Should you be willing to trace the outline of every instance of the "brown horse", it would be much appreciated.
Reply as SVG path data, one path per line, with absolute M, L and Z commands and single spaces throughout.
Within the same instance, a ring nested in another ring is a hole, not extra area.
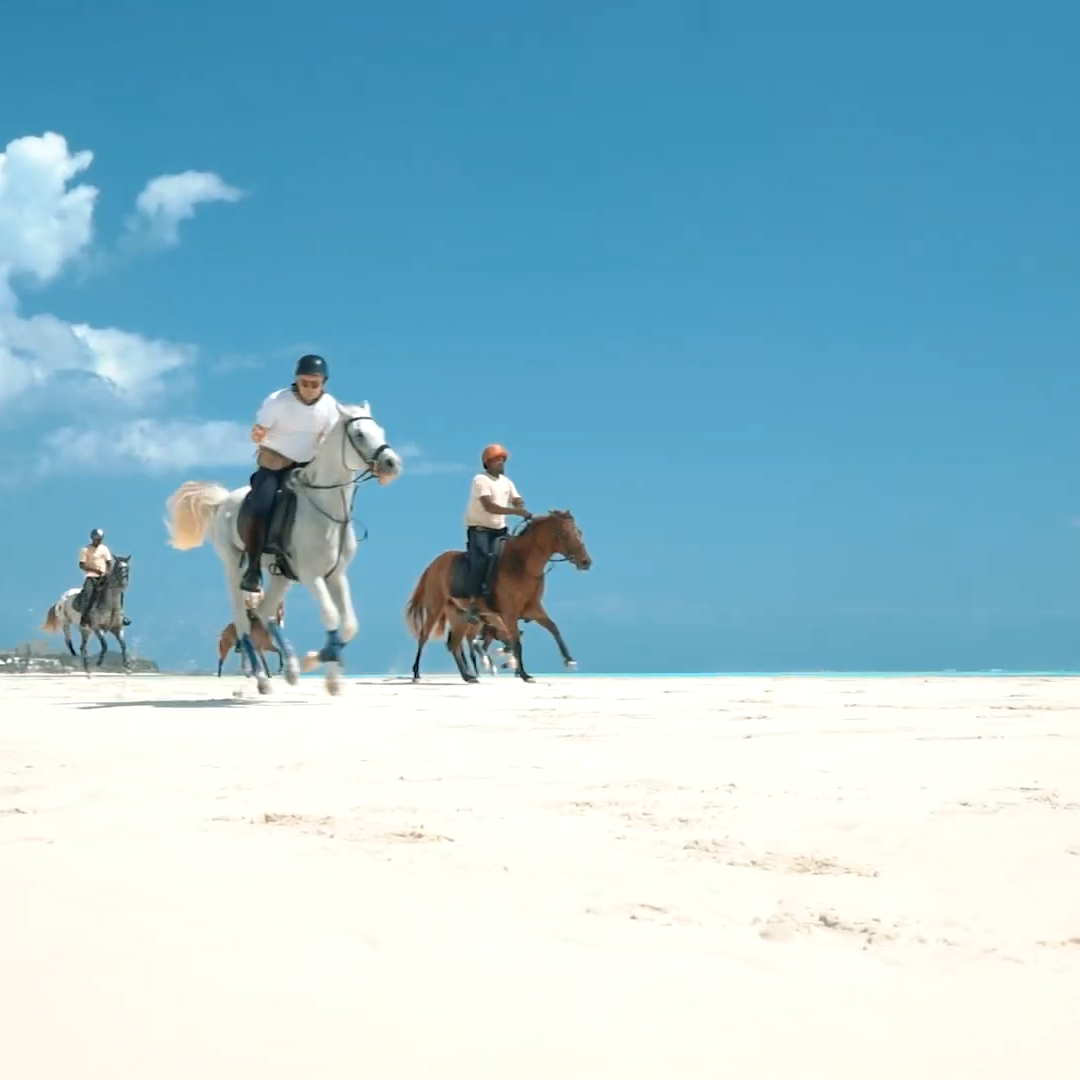
M 266 626 L 252 612 L 251 619 L 251 640 L 256 650 L 260 655 L 265 652 L 275 652 L 279 659 L 278 673 L 283 670 L 283 658 L 280 651 L 272 639 Z M 218 646 L 219 658 L 217 675 L 221 676 L 224 662 L 230 651 L 235 648 L 240 653 L 235 626 L 231 621 L 220 634 Z M 277 621 L 280 626 L 284 627 L 284 601 L 278 606 Z M 244 659 L 241 653 L 241 667 L 243 671 Z
M 568 668 L 576 666 L 559 630 L 542 605 L 546 565 L 559 554 L 583 572 L 593 565 L 579 528 L 570 511 L 558 510 L 531 519 L 522 531 L 505 540 L 491 587 L 491 607 L 480 601 L 451 597 L 455 565 L 462 552 L 446 551 L 435 558 L 420 577 L 405 611 L 406 625 L 419 644 L 413 667 L 413 682 L 419 681 L 420 658 L 424 645 L 433 634 L 440 635 L 449 626 L 447 645 L 465 682 L 478 682 L 478 677 L 465 665 L 462 644 L 469 627 L 467 609 L 475 602 L 482 621 L 512 651 L 517 665 L 517 675 L 526 681 L 533 681 L 522 663 L 519 619 L 535 622 L 552 634 Z

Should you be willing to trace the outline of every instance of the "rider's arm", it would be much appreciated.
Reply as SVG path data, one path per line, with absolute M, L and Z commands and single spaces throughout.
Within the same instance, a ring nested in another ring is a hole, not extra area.
M 78 561 L 79 569 L 85 573 L 90 573 L 91 570 L 86 560 L 88 553 L 88 549 L 85 547 L 79 550 Z
M 275 408 L 277 400 L 277 394 L 271 394 L 264 400 L 257 413 L 251 432 L 252 442 L 261 443 L 269 430 L 273 427 L 275 420 Z

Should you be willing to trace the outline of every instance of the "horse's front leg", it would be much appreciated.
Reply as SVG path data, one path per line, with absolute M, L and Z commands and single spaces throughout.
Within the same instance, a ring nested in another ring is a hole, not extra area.
M 565 666 L 569 669 L 576 669 L 577 663 L 572 656 L 564 639 L 556 623 L 550 617 L 540 602 L 536 602 L 523 613 L 524 618 L 541 626 L 552 635 L 563 658 Z
M 132 669 L 132 664 L 129 658 L 124 634 L 123 625 L 111 631 L 120 648 L 123 668 L 126 673 L 130 674 Z M 104 635 L 102 639 L 104 644 Z
M 89 677 L 90 673 L 88 651 L 88 645 L 91 632 L 89 628 L 85 627 L 80 624 L 80 634 L 81 638 L 80 645 L 79 654 L 81 658 L 85 674 Z
M 341 655 L 346 643 L 355 635 L 357 628 L 356 616 L 352 609 L 347 580 L 344 576 L 344 568 L 340 568 L 326 578 L 318 577 L 305 584 L 317 603 L 327 635 L 326 643 L 319 652 L 308 652 L 303 665 L 304 671 L 311 671 L 320 664 L 326 665 L 326 689 L 332 694 L 337 694 L 341 687 L 340 679 Z
M 63 624 L 63 636 L 70 653 L 73 657 L 77 656 L 71 637 L 71 623 L 66 620 Z

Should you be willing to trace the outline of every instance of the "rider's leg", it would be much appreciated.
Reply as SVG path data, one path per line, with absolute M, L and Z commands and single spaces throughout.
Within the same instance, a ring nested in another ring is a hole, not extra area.
M 490 530 L 488 533 L 486 558 L 483 578 L 479 594 L 482 599 L 489 601 L 496 563 L 494 552 L 496 542 L 499 537 L 506 535 L 507 531 L 504 527 L 500 530 Z
M 261 466 L 251 477 L 252 496 L 250 506 L 250 515 L 245 524 L 245 531 L 242 537 L 247 555 L 247 562 L 241 584 L 241 591 L 248 593 L 258 592 L 261 588 L 261 557 L 273 501 L 276 493 L 279 477 L 277 472 Z
M 81 613 L 80 626 L 85 627 L 90 627 L 90 617 L 94 600 L 97 578 L 89 575 L 85 579 L 77 602 Z

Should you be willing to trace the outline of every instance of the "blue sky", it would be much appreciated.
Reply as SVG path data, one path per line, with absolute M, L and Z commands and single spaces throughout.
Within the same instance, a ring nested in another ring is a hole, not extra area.
M 553 572 L 547 602 L 586 671 L 1077 666 L 1080 659 L 1080 514 L 1075 445 L 1080 382 L 1080 72 L 1074 60 L 1080 9 L 1063 3 L 854 5 L 662 3 L 237 3 L 144 9 L 63 1 L 7 14 L 0 90 L 0 433 L 9 552 L 0 641 L 30 637 L 50 602 L 79 580 L 74 558 L 90 527 L 104 527 L 113 550 L 134 554 L 130 611 L 142 650 L 168 665 L 213 664 L 215 634 L 228 619 L 221 569 L 210 549 L 180 554 L 164 546 L 163 500 L 185 478 L 245 483 L 251 454 L 242 437 L 264 395 L 287 383 L 298 352 L 314 347 L 329 359 L 337 397 L 368 401 L 411 467 L 398 485 L 360 493 L 357 511 L 371 532 L 350 573 L 362 628 L 347 654 L 351 671 L 398 670 L 412 658 L 400 610 L 428 559 L 463 540 L 462 511 L 479 448 L 496 439 L 512 448 L 510 473 L 533 509 L 571 508 L 596 560 L 591 573 Z M 289 635 L 303 649 L 322 641 L 311 599 L 292 590 Z M 553 670 L 558 654 L 540 630 L 527 633 L 531 667 Z M 439 646 L 427 663 L 446 671 Z

